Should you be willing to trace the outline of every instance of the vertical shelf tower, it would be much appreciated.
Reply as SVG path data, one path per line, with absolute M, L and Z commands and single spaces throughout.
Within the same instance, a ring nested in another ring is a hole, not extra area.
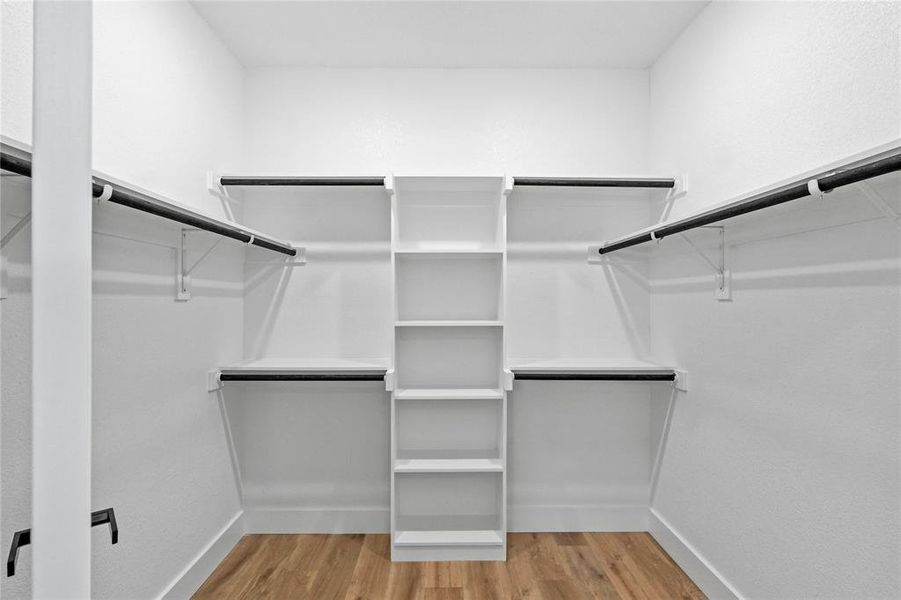
M 391 516 L 392 560 L 403 561 L 468 560 L 504 560 L 506 556 L 506 449 L 507 389 L 512 382 L 504 370 L 504 285 L 506 266 L 506 199 L 513 181 L 499 177 L 396 177 L 393 181 L 392 210 L 392 265 L 395 287 L 394 366 L 391 407 Z

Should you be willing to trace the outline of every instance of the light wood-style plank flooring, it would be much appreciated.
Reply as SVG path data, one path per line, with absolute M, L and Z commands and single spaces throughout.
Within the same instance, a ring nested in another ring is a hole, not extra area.
M 504 562 L 441 562 L 391 563 L 388 534 L 320 535 L 246 535 L 196 593 L 194 599 L 218 599 L 413 600 L 552 600 L 607 599 L 611 600 L 704 599 L 704 595 L 647 533 L 529 533 L 508 535 L 508 560 Z

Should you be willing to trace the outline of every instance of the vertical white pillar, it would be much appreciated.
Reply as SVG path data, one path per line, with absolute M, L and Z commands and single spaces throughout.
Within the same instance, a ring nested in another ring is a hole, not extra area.
M 92 11 L 91 1 L 37 0 L 34 7 L 34 52 L 32 238 L 33 282 L 33 508 L 32 524 L 33 596 L 39 599 L 90 598 L 91 424 L 91 336 L 92 232 L 91 169 Z

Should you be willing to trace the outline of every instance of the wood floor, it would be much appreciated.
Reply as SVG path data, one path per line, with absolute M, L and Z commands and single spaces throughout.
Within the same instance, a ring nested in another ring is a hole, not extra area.
M 443 562 L 391 563 L 388 534 L 327 535 L 246 535 L 195 594 L 194 599 L 220 599 L 411 600 L 445 600 L 520 599 L 524 600 L 635 599 L 702 599 L 704 595 L 647 533 L 529 533 L 508 535 L 508 560 L 504 562 Z

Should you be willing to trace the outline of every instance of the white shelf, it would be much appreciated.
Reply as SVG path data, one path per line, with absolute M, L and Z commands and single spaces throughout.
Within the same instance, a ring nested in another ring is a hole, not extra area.
M 458 253 L 415 252 L 396 256 L 396 270 L 397 318 L 401 321 L 422 321 L 433 320 L 461 321 L 465 320 L 482 321 L 501 320 L 501 297 L 503 266 L 503 253 L 467 252 Z
M 670 374 L 674 373 L 674 367 L 633 359 L 618 359 L 614 360 L 592 359 L 558 359 L 541 360 L 529 359 L 511 359 L 508 369 L 518 373 L 539 373 L 543 372 L 560 373 L 571 373 L 575 372 L 599 374 Z
M 493 192 L 500 193 L 505 178 L 502 174 L 464 175 L 432 175 L 394 174 L 395 189 L 399 192 Z
M 503 254 L 504 250 L 500 248 L 457 247 L 449 247 L 443 246 L 434 248 L 422 247 L 401 247 L 394 250 L 395 254 L 408 255 L 422 254 L 429 255 L 447 255 L 464 254 L 487 255 L 496 255 Z
M 223 372 L 262 373 L 281 373 L 326 371 L 345 372 L 379 370 L 384 370 L 388 368 L 390 362 L 386 359 L 354 359 L 332 358 L 299 358 L 279 357 L 277 358 L 266 358 L 249 360 L 220 367 Z
M 399 459 L 395 461 L 394 469 L 395 473 L 436 473 L 447 472 L 451 473 L 494 472 L 502 472 L 504 468 L 503 461 L 497 458 L 419 458 L 417 459 Z
M 503 399 L 503 390 L 498 388 L 405 388 L 395 390 L 395 398 L 401 400 L 436 400 L 445 399 L 449 400 L 462 399 Z
M 424 530 L 422 531 L 397 531 L 394 542 L 396 546 L 504 546 L 504 536 L 502 531 L 496 530 Z
M 397 388 L 501 388 L 500 375 L 502 371 L 503 329 L 496 327 L 471 327 L 417 327 L 396 329 L 395 346 L 397 365 Z
M 395 322 L 395 327 L 499 327 L 503 326 L 503 322 L 498 320 L 404 320 Z

